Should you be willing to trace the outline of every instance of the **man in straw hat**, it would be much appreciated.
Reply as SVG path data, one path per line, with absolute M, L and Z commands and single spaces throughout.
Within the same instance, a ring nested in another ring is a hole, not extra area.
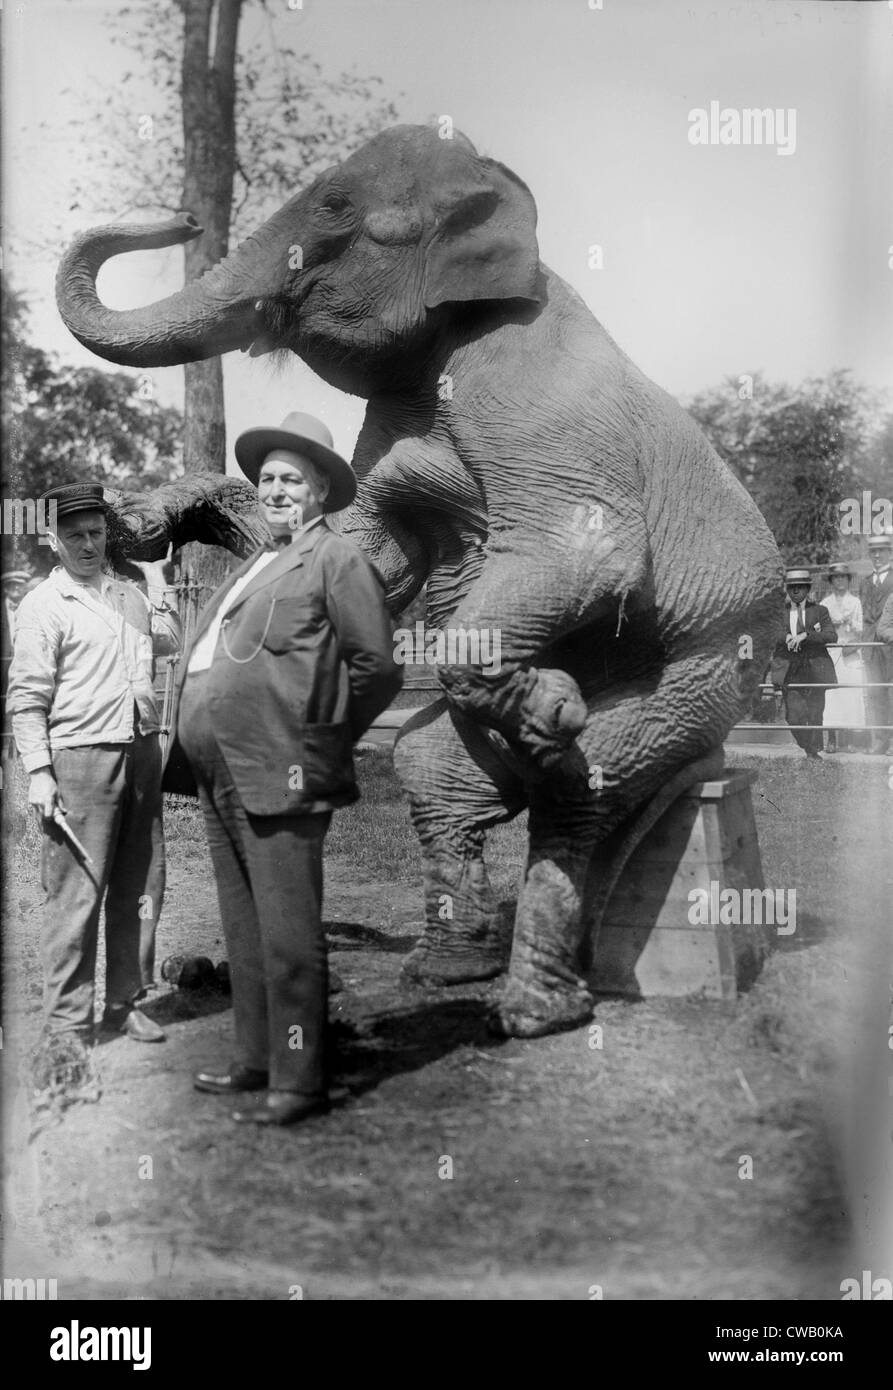
M 773 660 L 773 682 L 781 685 L 784 694 L 786 717 L 795 739 L 810 759 L 818 759 L 823 739 L 822 727 L 826 686 L 836 684 L 834 665 L 826 647 L 837 642 L 837 633 L 824 606 L 809 601 L 812 580 L 809 568 L 800 566 L 788 569 L 785 574 L 788 602 L 784 631 L 779 637 Z
M 23 598 L 17 610 L 8 699 L 16 744 L 29 778 L 28 801 L 42 819 L 41 879 L 46 894 L 42 940 L 47 1031 L 90 1043 L 93 1038 L 94 980 L 100 912 L 105 907 L 106 978 L 104 1028 L 142 1042 L 163 1042 L 164 1031 L 133 1003 L 151 982 L 156 924 L 162 907 L 165 879 L 158 710 L 153 687 L 154 655 L 174 653 L 180 646 L 180 627 L 161 573 L 162 562 L 142 565 L 149 587 L 148 599 L 135 584 L 105 572 L 107 504 L 100 484 L 69 484 L 49 490 L 40 500 L 56 511 L 48 542 L 60 562 L 47 578 Z
M 869 751 L 882 754 L 890 752 L 893 745 L 893 647 L 887 642 L 884 646 L 864 648 L 864 657 L 868 686 L 866 697 L 868 720 L 871 730 Z M 863 641 L 876 642 L 882 639 L 877 629 L 886 601 L 893 592 L 893 538 L 888 533 L 870 537 L 867 542 L 874 572 L 862 580 L 859 595 L 863 612 Z
M 334 451 L 329 430 L 311 415 L 293 411 L 278 429 L 248 429 L 235 443 L 236 458 L 247 478 L 258 487 L 259 509 L 272 534 L 272 543 L 245 562 L 215 593 L 201 615 L 184 663 L 165 786 L 186 791 L 184 756 L 191 768 L 204 813 L 230 967 L 235 1032 L 234 1061 L 196 1074 L 197 1090 L 236 1097 L 235 1121 L 289 1125 L 326 1109 L 327 956 L 321 919 L 323 842 L 334 810 L 358 799 L 351 747 L 398 692 L 403 678 L 394 661 L 391 626 L 378 573 L 354 543 L 327 528 L 326 516 L 350 504 L 356 493 L 352 468 Z

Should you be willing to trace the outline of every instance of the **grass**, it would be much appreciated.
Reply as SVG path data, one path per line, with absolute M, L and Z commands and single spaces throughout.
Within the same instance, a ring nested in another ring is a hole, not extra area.
M 355 873 L 367 874 L 384 881 L 416 882 L 421 876 L 421 853 L 409 822 L 408 813 L 393 772 L 390 749 L 368 751 L 356 757 L 357 774 L 361 789 L 361 800 L 336 813 L 326 840 L 327 862 L 336 857 L 350 863 Z
M 408 810 L 393 771 L 390 749 L 380 748 L 356 755 L 357 774 L 361 790 L 361 800 L 335 814 L 326 841 L 326 860 L 348 862 L 355 873 L 367 874 L 384 881 L 419 882 L 423 868 L 418 842 L 411 825 Z M 496 888 L 507 892 L 514 886 L 524 857 L 527 813 L 508 826 L 495 827 L 488 841 L 488 857 Z M 170 846 L 202 844 L 204 833 L 201 813 L 195 800 L 170 796 L 165 803 L 166 838 Z

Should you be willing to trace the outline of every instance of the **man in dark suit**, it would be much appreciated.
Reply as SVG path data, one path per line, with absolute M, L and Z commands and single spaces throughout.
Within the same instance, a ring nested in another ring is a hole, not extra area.
M 812 575 L 804 566 L 787 570 L 785 576 L 788 598 L 785 629 L 779 636 L 773 659 L 773 683 L 781 685 L 784 694 L 786 717 L 795 739 L 810 759 L 818 759 L 823 739 L 822 729 L 826 686 L 837 684 L 833 662 L 826 647 L 837 642 L 837 634 L 826 608 L 820 604 L 809 602 Z
M 183 791 L 183 755 L 191 765 L 205 817 L 232 980 L 236 1058 L 230 1067 L 197 1073 L 196 1088 L 222 1094 L 265 1091 L 265 1095 L 242 1099 L 232 1118 L 266 1124 L 290 1124 L 328 1108 L 326 1068 L 327 958 L 321 919 L 323 842 L 334 810 L 357 799 L 351 747 L 402 686 L 379 574 L 355 544 L 327 528 L 324 515 L 350 504 L 356 492 L 355 474 L 334 451 L 327 427 L 311 416 L 293 412 L 279 429 L 248 430 L 236 441 L 236 460 L 258 489 L 260 511 L 270 528 L 275 544 L 250 558 L 215 593 L 200 617 L 178 693 L 165 787 Z
M 893 747 L 893 688 L 878 688 L 879 683 L 893 682 L 893 646 L 887 644 L 881 647 L 869 647 L 862 650 L 869 687 L 866 691 L 867 723 L 872 726 L 869 751 L 873 753 L 888 753 Z M 868 545 L 874 571 L 861 582 L 859 595 L 863 611 L 863 640 L 870 643 L 882 640 L 876 630 L 886 602 L 893 592 L 893 538 L 887 535 L 869 537 Z
M 876 628 L 877 640 L 881 641 L 893 646 L 893 592 L 886 601 Z

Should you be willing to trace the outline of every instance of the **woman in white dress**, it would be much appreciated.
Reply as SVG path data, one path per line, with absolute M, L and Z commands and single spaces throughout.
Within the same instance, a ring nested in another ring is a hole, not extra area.
M 828 730 L 826 752 L 855 751 L 855 732 L 865 727 L 864 691 L 858 687 L 864 686 L 865 674 L 860 649 L 831 646 L 829 652 L 833 660 L 838 683 L 837 688 L 827 690 L 823 722 Z M 859 598 L 850 592 L 851 571 L 846 564 L 833 564 L 828 572 L 832 590 L 821 601 L 837 631 L 839 644 L 855 643 L 861 639 L 863 626 L 862 608 Z

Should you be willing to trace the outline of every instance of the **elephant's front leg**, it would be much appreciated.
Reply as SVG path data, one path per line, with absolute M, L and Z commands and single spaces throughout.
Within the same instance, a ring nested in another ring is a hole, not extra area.
M 496 1019 L 497 1030 L 509 1036 L 526 1037 L 540 1036 L 585 1023 L 592 1015 L 594 1000 L 580 974 L 580 948 L 584 922 L 582 907 L 593 843 L 597 836 L 594 817 L 584 792 L 575 809 L 572 799 L 562 805 L 550 794 L 535 797 L 531 804 L 530 847 L 524 883 L 518 901 L 510 965 Z
M 506 968 L 511 938 L 511 921 L 500 922 L 497 903 L 482 856 L 486 827 L 512 818 L 525 806 L 523 782 L 499 759 L 481 729 L 451 715 L 444 699 L 418 713 L 401 731 L 394 753 L 395 771 L 409 799 L 411 816 L 422 849 L 425 898 L 425 928 L 422 936 L 402 964 L 405 978 L 444 985 L 494 977 Z
M 587 710 L 576 682 L 566 672 L 532 665 L 549 646 L 573 631 L 604 620 L 623 626 L 625 608 L 641 596 L 647 583 L 647 551 L 637 526 L 630 521 L 623 548 L 618 540 L 619 529 L 559 537 L 511 533 L 502 543 L 505 549 L 488 554 L 481 574 L 450 619 L 444 635 L 446 662 L 438 668 L 438 676 L 452 703 L 475 720 L 498 730 L 518 748 L 529 775 L 558 763 L 583 728 Z M 481 657 L 478 662 L 455 657 L 464 632 L 467 652 L 476 640 Z
M 704 758 L 721 761 L 722 739 L 742 711 L 750 676 L 741 672 L 736 623 L 715 649 L 689 652 L 665 665 L 650 679 L 621 684 L 592 708 L 581 738 L 550 777 L 530 789 L 530 847 L 527 872 L 518 903 L 511 961 L 496 1019 L 501 1032 L 516 1036 L 536 1036 L 586 1022 L 594 1003 L 581 976 L 588 952 L 581 952 L 583 937 L 593 923 L 583 909 L 602 911 L 606 898 L 599 903 L 599 880 L 610 890 L 614 877 L 615 831 L 629 855 L 631 833 L 647 831 L 649 803 L 675 786 L 678 796 L 694 775 L 705 776 Z M 759 652 L 767 650 L 767 618 L 753 614 L 748 626 Z M 600 863 L 591 862 L 597 846 Z M 587 889 L 590 866 L 594 876 Z

